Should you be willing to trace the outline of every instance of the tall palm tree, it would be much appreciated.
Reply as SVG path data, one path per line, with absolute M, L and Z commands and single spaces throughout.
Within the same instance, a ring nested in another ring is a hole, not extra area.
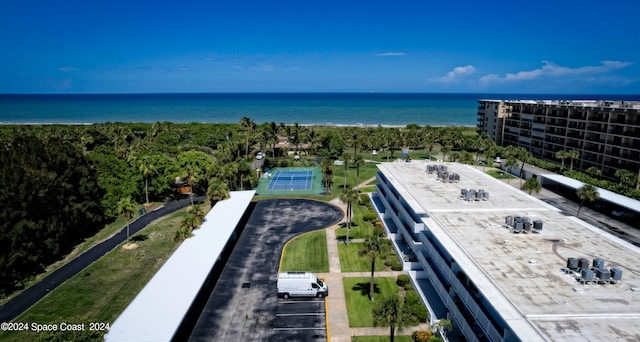
M 346 189 L 347 187 L 347 171 L 349 162 L 351 157 L 349 153 L 345 151 L 344 153 L 343 151 L 342 157 L 344 164 L 344 184 L 343 189 Z
M 531 160 L 532 156 L 531 152 L 530 152 L 526 149 L 523 147 L 517 147 L 516 150 L 516 156 L 521 162 L 520 173 L 519 171 L 520 177 L 520 185 L 522 188 L 522 181 L 524 177 L 524 172 L 525 164 Z
M 586 201 L 593 202 L 599 199 L 599 194 L 597 190 L 593 185 L 589 184 L 586 184 L 576 191 L 577 196 L 580 198 L 581 202 L 578 210 L 576 216 L 579 216 L 580 211 Z
M 256 126 L 255 122 L 250 118 L 248 117 L 242 117 L 240 121 L 240 124 L 246 129 L 247 133 L 246 132 L 245 151 L 245 157 L 248 156 L 249 152 L 249 140 Z
M 334 163 L 328 158 L 323 161 L 322 166 L 323 182 L 325 187 L 325 191 L 327 194 L 332 193 L 333 175 L 333 169 Z
M 351 227 L 352 215 L 352 204 L 360 202 L 360 197 L 356 190 L 352 188 L 343 189 L 340 198 L 347 206 L 347 224 L 346 245 L 349 241 L 349 232 Z
M 120 199 L 117 205 L 118 211 L 122 214 L 126 221 L 127 225 L 127 241 L 130 236 L 129 227 L 130 229 L 130 221 L 133 217 L 136 207 L 136 205 L 130 196 Z
M 389 326 L 390 330 L 390 341 L 394 342 L 395 334 L 395 330 L 401 330 L 406 323 L 403 303 L 396 293 L 395 295 L 384 297 L 373 305 L 371 312 L 373 319 L 373 323 L 375 327 L 382 326 Z
M 148 182 L 150 177 L 155 174 L 156 170 L 156 168 L 148 156 L 145 156 L 139 160 L 139 171 L 143 174 L 145 181 L 145 192 L 146 202 L 148 205 L 149 201 L 148 186 Z
M 355 155 L 354 156 L 352 161 L 353 163 L 353 165 L 356 169 L 356 190 L 358 189 L 359 185 L 359 181 L 360 167 L 364 165 L 365 164 L 364 159 L 361 155 L 357 154 Z
M 374 276 L 376 259 L 383 254 L 383 247 L 382 238 L 376 234 L 366 239 L 362 247 L 358 252 L 358 255 L 368 257 L 371 262 L 371 273 L 370 280 L 369 297 L 372 302 L 374 301 Z
M 560 150 L 555 153 L 555 155 L 556 159 L 560 159 L 561 161 L 561 168 L 564 169 L 564 161 L 567 157 L 568 159 L 568 151 L 564 150 Z
M 570 170 L 573 170 L 574 160 L 576 160 L 580 158 L 580 152 L 577 150 L 570 150 L 568 151 L 567 152 L 567 156 L 570 160 Z

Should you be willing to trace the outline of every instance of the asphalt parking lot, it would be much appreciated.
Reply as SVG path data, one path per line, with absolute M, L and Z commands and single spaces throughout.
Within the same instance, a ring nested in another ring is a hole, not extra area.
M 302 199 L 273 199 L 258 201 L 208 300 L 189 337 L 189 341 L 323 341 L 327 340 L 324 301 L 313 298 L 288 300 L 278 299 L 276 284 L 280 258 L 283 246 L 290 239 L 302 233 L 328 227 L 340 221 L 345 214 L 341 209 L 328 203 Z

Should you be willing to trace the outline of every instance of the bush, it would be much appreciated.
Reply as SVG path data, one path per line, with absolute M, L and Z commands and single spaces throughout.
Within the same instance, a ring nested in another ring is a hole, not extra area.
M 372 223 L 377 220 L 377 216 L 376 213 L 372 212 L 368 211 L 370 212 L 366 212 L 363 216 L 363 220 L 368 222 L 372 222 Z
M 360 201 L 361 199 L 360 205 L 364 206 L 365 207 L 370 207 L 370 198 L 368 194 L 361 194 L 360 197 Z
M 409 284 L 405 284 L 404 289 L 407 291 L 413 291 L 414 289 L 411 283 L 407 283 Z
M 410 314 L 409 321 L 417 324 L 420 322 L 426 322 L 429 316 L 425 306 L 421 301 L 419 296 L 416 292 L 412 290 L 407 290 L 404 301 L 405 303 L 405 307 L 409 310 Z
M 402 275 L 398 275 L 397 279 L 396 284 L 401 287 L 404 287 L 405 285 L 410 283 L 410 278 L 409 276 L 405 274 L 400 274 Z
M 412 337 L 415 342 L 429 342 L 432 337 L 433 337 L 433 333 L 431 331 L 425 330 L 417 330 L 419 331 L 415 331 L 412 335 Z
M 403 267 L 401 263 L 397 260 L 395 260 L 390 266 L 393 271 L 402 271 L 403 269 Z

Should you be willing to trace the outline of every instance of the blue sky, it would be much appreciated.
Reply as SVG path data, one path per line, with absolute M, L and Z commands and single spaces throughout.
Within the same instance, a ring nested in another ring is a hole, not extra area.
M 637 23 L 640 0 L 582 1 L 424 1 L 277 1 L 106 1 L 96 0 L 20 1 L 0 1 L 0 93 L 125 93 L 180 92 L 425 92 L 640 94 L 640 27 Z

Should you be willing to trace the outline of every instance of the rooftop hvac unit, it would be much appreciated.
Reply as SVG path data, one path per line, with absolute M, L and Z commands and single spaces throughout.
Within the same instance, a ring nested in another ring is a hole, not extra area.
M 581 281 L 585 282 L 594 280 L 594 272 L 590 269 L 582 269 L 581 274 Z
M 461 189 L 461 195 L 464 199 L 466 197 L 466 193 L 469 191 L 466 189 Z
M 489 198 L 489 192 L 485 191 L 484 193 L 483 191 L 483 198 L 481 198 L 485 201 L 487 201 Z
M 453 183 L 455 179 L 455 174 L 450 174 L 448 179 L 450 183 Z
M 457 183 L 460 181 L 460 175 L 456 173 L 455 175 L 454 173 L 455 177 L 454 181 Z
M 514 222 L 514 220 L 512 216 L 506 216 L 505 219 L 505 226 L 509 227 L 513 226 Z
M 590 263 L 588 259 L 584 258 L 579 258 L 578 261 L 578 267 L 581 269 L 588 269 Z
M 447 172 L 448 170 L 447 166 L 443 165 L 441 165 L 441 169 L 443 172 Z
M 611 273 L 610 270 L 606 269 L 597 269 L 596 271 L 596 275 L 599 279 L 601 281 L 609 281 L 611 277 Z
M 524 230 L 526 233 L 530 233 L 532 230 L 532 225 L 530 219 L 527 217 L 523 217 L 523 222 Z
M 613 268 L 610 270 L 611 278 L 614 281 L 620 281 L 622 276 L 622 270 L 617 268 Z
M 533 223 L 533 229 L 537 231 L 538 231 L 542 230 L 543 224 L 544 223 L 540 220 L 534 220 Z
M 523 222 L 521 217 L 516 217 L 515 216 L 513 230 L 514 228 L 514 233 L 518 233 L 522 232 L 524 227 Z
M 567 268 L 573 270 L 577 270 L 579 265 L 578 260 L 577 258 L 573 257 L 569 257 L 567 260 Z
M 475 195 L 475 190 L 471 189 L 470 189 L 466 192 L 465 196 L 465 200 L 470 201 L 472 197 L 476 196 Z
M 604 259 L 600 258 L 596 258 L 594 259 L 592 264 L 594 269 L 604 269 Z
M 427 165 L 427 171 L 430 175 L 431 174 L 434 172 L 435 167 L 432 165 Z
M 478 201 L 482 199 L 483 197 L 484 190 L 481 189 L 479 190 L 475 193 L 475 200 Z

